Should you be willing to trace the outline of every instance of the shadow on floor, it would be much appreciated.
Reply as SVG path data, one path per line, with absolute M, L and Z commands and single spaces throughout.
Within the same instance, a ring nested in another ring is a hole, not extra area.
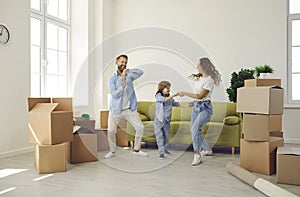
M 181 151 L 187 151 L 191 152 L 193 151 L 193 147 L 191 143 L 191 145 L 175 144 L 169 144 L 168 147 L 168 149 L 172 150 Z M 213 153 L 231 154 L 231 147 L 223 146 L 217 146 L 213 147 Z M 157 149 L 157 144 L 154 142 L 143 142 L 142 144 L 142 148 L 147 149 Z M 241 148 L 237 147 L 235 149 L 235 154 L 240 154 L 240 149 Z

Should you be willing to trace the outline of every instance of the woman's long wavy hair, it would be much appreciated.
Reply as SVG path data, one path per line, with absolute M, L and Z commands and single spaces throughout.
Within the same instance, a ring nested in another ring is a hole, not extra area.
M 221 74 L 219 72 L 207 57 L 205 57 L 200 59 L 199 58 L 199 63 L 201 67 L 202 67 L 204 71 L 214 79 L 215 85 L 219 85 L 220 84 L 222 80 L 221 78 Z M 199 73 L 197 74 L 193 74 L 189 76 L 190 78 L 194 79 L 198 79 L 203 76 L 201 75 L 203 74 Z

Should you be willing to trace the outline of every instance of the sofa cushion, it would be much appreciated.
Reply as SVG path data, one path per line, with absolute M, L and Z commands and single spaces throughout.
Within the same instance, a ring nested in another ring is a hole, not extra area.
M 229 117 L 225 117 L 223 121 L 224 124 L 229 125 L 236 125 L 240 123 L 240 121 L 239 117 L 235 116 L 227 116 Z
M 213 110 L 213 114 L 210 121 L 213 122 L 220 122 L 222 123 L 224 118 L 228 116 L 238 116 L 236 110 L 236 103 L 224 102 L 212 102 Z
M 145 117 L 145 115 L 140 113 L 139 115 L 142 122 L 143 121 L 147 121 L 148 119 L 146 115 Z
M 188 108 L 173 107 L 172 110 L 171 122 L 172 121 L 190 121 L 191 119 L 192 107 Z
M 154 121 L 143 121 L 144 128 L 144 132 L 143 137 L 155 136 L 154 131 Z M 131 137 L 130 140 L 133 140 L 135 135 L 136 131 L 132 125 L 128 122 L 127 123 L 127 130 L 126 128 L 127 135 Z
M 154 102 L 143 101 L 139 101 L 138 103 L 138 107 L 137 111 L 141 114 L 145 115 L 147 118 L 147 120 L 154 120 L 155 116 L 155 109 L 156 103 Z

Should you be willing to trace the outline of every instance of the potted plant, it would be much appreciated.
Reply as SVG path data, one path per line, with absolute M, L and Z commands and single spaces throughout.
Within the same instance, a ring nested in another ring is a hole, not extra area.
M 237 88 L 245 86 L 244 85 L 244 80 L 249 79 L 254 79 L 254 74 L 255 70 L 253 69 L 244 69 L 242 68 L 238 73 L 234 72 L 231 75 L 230 87 L 226 89 L 226 91 L 228 95 L 230 101 L 232 102 L 236 102 L 237 96 Z
M 255 74 L 256 78 L 266 78 L 267 73 L 273 73 L 274 71 L 274 70 L 270 65 L 266 64 L 261 66 L 256 66 L 255 69 Z

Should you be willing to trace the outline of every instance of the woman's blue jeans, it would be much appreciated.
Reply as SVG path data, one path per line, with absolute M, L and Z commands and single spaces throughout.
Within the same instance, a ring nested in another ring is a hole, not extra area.
M 202 129 L 210 119 L 213 113 L 212 105 L 210 100 L 206 100 L 208 101 L 196 101 L 194 102 L 194 106 L 192 112 L 190 128 L 191 134 L 192 136 L 193 148 L 195 152 L 200 152 L 201 148 L 205 149 L 209 148 L 209 146 L 205 139 L 202 136 Z

